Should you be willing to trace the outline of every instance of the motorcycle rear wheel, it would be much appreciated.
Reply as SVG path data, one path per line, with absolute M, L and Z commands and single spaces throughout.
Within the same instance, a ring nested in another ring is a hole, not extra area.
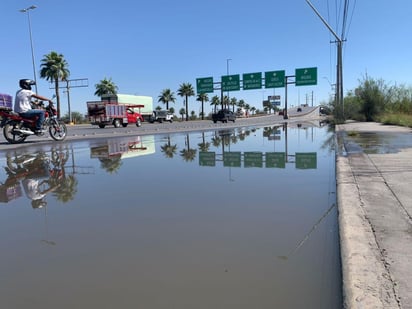
M 67 128 L 64 122 L 60 120 L 56 120 L 51 123 L 49 127 L 49 133 L 52 138 L 56 141 L 61 141 L 65 139 L 67 134 Z
M 21 123 L 16 121 L 11 121 L 6 124 L 5 125 L 3 129 L 3 134 L 5 138 L 8 142 L 12 144 L 16 144 L 24 142 L 27 137 L 27 135 L 14 131 L 17 129 L 21 129 L 22 127 Z

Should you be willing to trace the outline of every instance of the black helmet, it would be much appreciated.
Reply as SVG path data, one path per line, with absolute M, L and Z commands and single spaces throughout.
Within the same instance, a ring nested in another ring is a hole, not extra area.
M 28 79 L 21 79 L 19 82 L 19 84 L 22 89 L 31 90 L 31 86 L 36 84 L 35 81 Z

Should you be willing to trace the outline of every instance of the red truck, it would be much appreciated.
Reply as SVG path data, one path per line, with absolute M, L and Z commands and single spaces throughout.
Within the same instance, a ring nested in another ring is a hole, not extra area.
M 128 123 L 136 124 L 136 126 L 140 127 L 143 121 L 144 121 L 142 115 L 137 111 L 144 107 L 144 105 L 111 103 L 107 101 L 88 101 L 87 104 L 88 118 L 91 124 L 100 126 L 98 128 L 103 128 L 107 125 L 113 125 L 115 128 L 119 128 L 120 126 L 127 127 Z

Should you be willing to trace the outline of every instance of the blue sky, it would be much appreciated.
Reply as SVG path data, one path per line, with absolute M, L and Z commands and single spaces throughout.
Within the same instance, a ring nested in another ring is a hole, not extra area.
M 3 0 L 0 4 L 0 29 L 2 45 L 0 61 L 0 92 L 14 95 L 20 78 L 33 78 L 33 73 L 27 13 L 22 13 L 18 10 L 34 5 L 38 7 L 30 15 L 39 93 L 51 97 L 53 93 L 47 81 L 39 78 L 41 59 L 52 50 L 63 54 L 69 65 L 70 79 L 87 78 L 89 87 L 85 88 L 73 88 L 70 92 L 71 110 L 86 113 L 86 101 L 99 99 L 94 96 L 95 85 L 105 78 L 111 78 L 118 87 L 118 93 L 153 96 L 156 107 L 159 94 L 167 87 L 175 92 L 176 104 L 171 104 L 177 112 L 183 106 L 183 98 L 176 95 L 181 83 L 191 83 L 196 91 L 196 78 L 213 76 L 215 82 L 227 73 L 229 63 L 229 74 L 237 74 L 285 70 L 286 75 L 294 75 L 296 68 L 318 67 L 318 84 L 314 86 L 288 86 L 288 106 L 294 106 L 305 103 L 311 104 L 312 92 L 315 104 L 327 101 L 332 94 L 331 86 L 336 80 L 336 45 L 330 43 L 334 38 L 305 0 L 257 0 L 253 1 L 223 0 L 198 1 L 194 0 L 119 0 L 115 1 L 75 0 L 70 1 L 54 0 Z M 344 80 L 344 93 L 355 88 L 366 74 L 370 77 L 384 80 L 389 84 L 411 85 L 411 60 L 412 0 L 384 1 L 361 1 L 349 0 L 349 10 L 346 24 L 343 54 Z M 342 33 L 342 7 L 345 0 L 311 0 L 312 3 L 338 34 Z M 267 89 L 245 90 L 231 92 L 229 96 L 244 100 L 250 105 L 262 110 L 262 100 L 273 94 L 281 95 L 283 104 L 285 88 Z M 189 100 L 189 111 L 200 112 L 200 104 L 193 96 Z M 62 114 L 67 113 L 67 95 L 61 92 Z M 209 96 L 220 95 L 219 90 Z M 206 111 L 212 110 L 208 102 Z

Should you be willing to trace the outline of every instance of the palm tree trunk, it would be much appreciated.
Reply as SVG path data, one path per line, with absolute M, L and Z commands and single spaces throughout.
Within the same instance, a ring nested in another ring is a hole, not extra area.
M 185 99 L 186 109 L 186 121 L 188 121 L 189 120 L 188 115 L 188 96 L 186 95 L 185 97 L 186 101 Z
M 57 117 L 60 118 L 60 103 L 59 88 L 59 84 L 58 79 L 55 79 L 55 90 L 56 94 L 57 108 Z

